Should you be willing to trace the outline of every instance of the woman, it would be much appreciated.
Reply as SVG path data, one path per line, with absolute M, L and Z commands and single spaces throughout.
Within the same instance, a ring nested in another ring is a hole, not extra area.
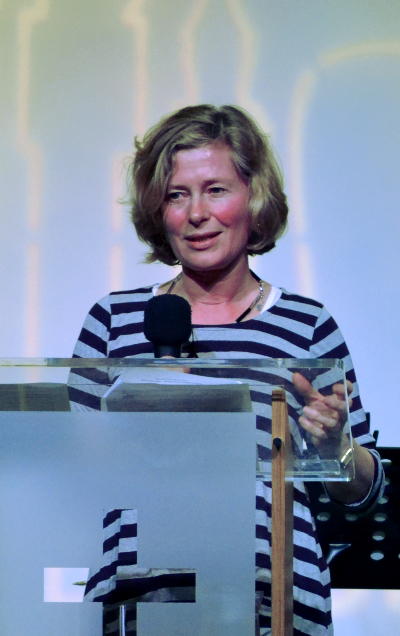
M 136 154 L 132 164 L 132 219 L 139 237 L 151 247 L 148 262 L 157 260 L 170 265 L 180 264 L 181 270 L 177 277 L 163 284 L 127 292 L 115 292 L 95 305 L 89 314 L 75 349 L 75 357 L 118 357 L 151 355 L 151 346 L 143 336 L 143 313 L 147 302 L 153 295 L 174 293 L 186 299 L 191 305 L 194 338 L 186 347 L 186 355 L 212 357 L 343 358 L 352 399 L 351 409 L 356 477 L 351 483 L 328 483 L 327 488 L 332 497 L 346 505 L 372 506 L 379 495 L 382 483 L 382 471 L 359 399 L 357 384 L 348 349 L 336 324 L 321 303 L 286 292 L 260 279 L 249 268 L 248 255 L 262 254 L 271 250 L 286 226 L 287 206 L 279 172 L 266 139 L 248 115 L 238 107 L 201 105 L 184 108 L 165 118 L 136 143 Z M 295 482 L 294 634 L 331 635 L 329 574 L 319 546 L 304 484 Z M 296 375 L 293 382 L 306 403 L 300 423 L 317 445 L 333 439 L 338 448 L 346 448 L 347 441 L 342 431 L 344 400 L 344 386 L 335 385 L 331 394 L 323 397 L 302 376 Z M 270 626 L 270 484 L 258 482 L 256 502 L 256 582 L 260 635 L 267 634 Z M 98 398 L 76 394 L 76 400 L 98 409 Z M 258 416 L 257 427 L 266 427 Z

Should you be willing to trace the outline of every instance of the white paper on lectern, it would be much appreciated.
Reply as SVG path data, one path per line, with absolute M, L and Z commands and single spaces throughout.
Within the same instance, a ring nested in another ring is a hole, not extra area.
M 102 410 L 107 411 L 129 410 L 134 411 L 159 411 L 162 403 L 164 409 L 170 412 L 177 411 L 222 412 L 220 411 L 252 412 L 252 407 L 248 383 L 235 379 L 211 377 L 187 373 L 178 369 L 165 367 L 161 369 L 153 368 L 125 368 L 116 380 L 103 395 L 101 400 Z
M 160 368 L 150 367 L 131 367 L 123 370 L 116 381 L 112 386 L 107 393 L 112 391 L 119 383 L 146 384 L 151 383 L 173 385 L 190 385 L 233 384 L 247 384 L 239 380 L 226 378 L 212 377 L 188 373 L 184 371 L 182 367 L 179 369 L 175 368 L 173 369 L 164 367 Z M 104 397 L 108 396 L 105 393 Z

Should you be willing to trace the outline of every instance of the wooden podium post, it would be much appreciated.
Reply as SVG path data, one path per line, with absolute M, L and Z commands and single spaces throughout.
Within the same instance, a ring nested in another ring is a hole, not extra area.
M 292 461 L 291 442 L 285 393 L 283 389 L 275 389 L 272 393 L 272 511 L 271 586 L 272 614 L 272 636 L 292 636 L 293 632 L 293 481 L 286 481 L 286 473 Z

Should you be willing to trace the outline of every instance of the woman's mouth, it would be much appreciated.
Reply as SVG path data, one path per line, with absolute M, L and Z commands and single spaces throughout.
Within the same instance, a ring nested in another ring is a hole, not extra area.
M 210 232 L 198 234 L 189 235 L 185 237 L 190 244 L 194 246 L 205 247 L 210 245 L 214 243 L 216 238 L 219 236 L 220 232 L 216 231 L 217 232 Z

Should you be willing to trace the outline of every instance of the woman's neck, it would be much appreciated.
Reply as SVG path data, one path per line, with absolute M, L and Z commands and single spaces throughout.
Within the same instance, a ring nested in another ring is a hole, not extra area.
M 268 285 L 264 283 L 264 287 L 255 279 L 246 262 L 246 267 L 237 268 L 233 271 L 225 272 L 196 272 L 183 270 L 173 284 L 163 291 L 180 295 L 188 300 L 192 309 L 192 323 L 197 324 L 226 324 L 235 322 L 242 313 L 246 311 L 246 319 L 250 318 L 260 312 L 261 303 L 268 293 Z
M 246 262 L 246 265 L 227 272 L 199 272 L 183 269 L 177 286 L 180 291 L 187 296 L 190 304 L 198 304 L 215 305 L 240 301 L 248 292 L 256 286 L 255 281 Z

